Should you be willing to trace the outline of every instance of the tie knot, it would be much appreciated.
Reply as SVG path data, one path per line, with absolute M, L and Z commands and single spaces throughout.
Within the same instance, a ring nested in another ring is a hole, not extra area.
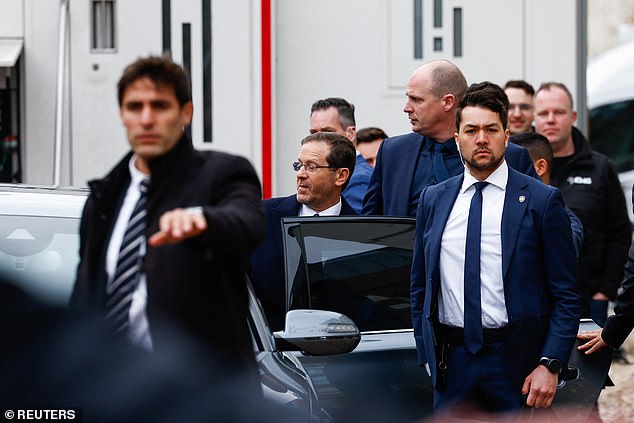
M 487 186 L 489 183 L 485 181 L 483 182 L 478 182 L 474 184 L 476 190 L 481 192 L 485 186 Z
M 444 144 L 437 142 L 435 142 L 434 145 L 434 150 L 437 152 L 442 152 L 442 151 L 444 148 Z
M 147 194 L 149 183 L 149 179 L 142 179 L 139 185 L 139 190 L 141 193 L 142 194 Z

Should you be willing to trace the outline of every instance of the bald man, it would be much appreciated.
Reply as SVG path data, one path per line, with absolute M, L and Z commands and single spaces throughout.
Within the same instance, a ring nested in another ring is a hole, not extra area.
M 467 82 L 463 74 L 455 64 L 445 60 L 437 60 L 424 65 L 415 70 L 407 83 L 406 92 L 407 99 L 403 111 L 407 114 L 412 129 L 411 133 L 389 138 L 384 141 L 377 156 L 376 163 L 364 201 L 362 215 L 415 216 L 420 194 L 423 188 L 435 184 L 462 173 L 464 169 L 454 139 L 457 106 L 467 91 Z M 534 169 L 530 156 L 524 148 L 510 144 L 506 152 L 506 162 L 514 169 L 539 179 Z

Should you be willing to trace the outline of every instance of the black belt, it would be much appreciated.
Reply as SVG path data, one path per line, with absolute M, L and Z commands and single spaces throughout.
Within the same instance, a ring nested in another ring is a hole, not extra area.
M 464 345 L 464 328 L 454 327 L 441 324 L 436 324 L 435 327 L 437 336 L 439 343 L 443 343 L 453 345 Z M 483 339 L 485 344 L 506 342 L 508 335 L 508 329 L 506 327 L 492 329 L 488 328 L 483 328 Z

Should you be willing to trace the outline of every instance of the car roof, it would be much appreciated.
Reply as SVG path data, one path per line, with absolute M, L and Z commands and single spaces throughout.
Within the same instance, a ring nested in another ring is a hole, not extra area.
M 80 218 L 85 201 L 89 192 L 87 188 L 75 187 L 44 186 L 36 185 L 13 184 L 0 184 L 0 215 L 42 216 L 59 217 Z

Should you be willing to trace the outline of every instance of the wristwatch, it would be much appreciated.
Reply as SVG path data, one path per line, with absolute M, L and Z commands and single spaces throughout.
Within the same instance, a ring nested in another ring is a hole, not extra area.
M 546 357 L 542 357 L 540 360 L 539 364 L 545 366 L 550 372 L 554 374 L 558 374 L 561 373 L 562 367 L 561 363 L 559 360 L 555 359 L 551 359 Z

